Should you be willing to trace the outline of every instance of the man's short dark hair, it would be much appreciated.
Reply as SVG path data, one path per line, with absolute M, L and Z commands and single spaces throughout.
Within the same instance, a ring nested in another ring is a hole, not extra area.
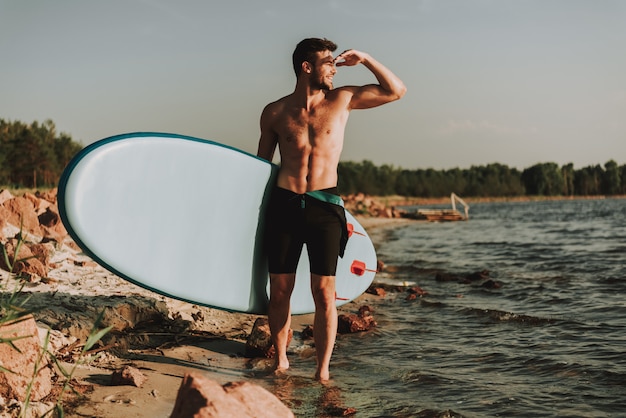
M 298 43 L 292 55 L 293 66 L 297 77 L 299 76 L 302 70 L 302 63 L 306 61 L 313 63 L 316 61 L 316 52 L 329 51 L 333 52 L 337 49 L 337 45 L 333 42 L 327 39 L 313 38 L 307 38 Z

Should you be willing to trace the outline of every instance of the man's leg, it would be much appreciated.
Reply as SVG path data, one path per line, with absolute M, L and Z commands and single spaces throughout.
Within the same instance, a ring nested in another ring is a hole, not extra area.
M 315 378 L 321 381 L 328 381 L 330 378 L 329 367 L 331 358 L 335 343 L 337 330 L 337 315 L 335 285 L 335 276 L 323 276 L 311 274 L 311 288 L 315 304 L 314 327 L 313 333 L 317 357 L 317 367 Z
M 289 368 L 289 362 L 287 356 L 287 345 L 289 332 L 291 324 L 290 299 L 295 283 L 295 274 L 270 274 L 270 300 L 268 310 L 268 320 L 275 350 L 275 372 L 283 371 Z

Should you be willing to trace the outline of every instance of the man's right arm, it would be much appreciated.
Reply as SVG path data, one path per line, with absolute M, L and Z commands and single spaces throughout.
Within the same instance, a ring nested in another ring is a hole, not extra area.
M 266 106 L 261 115 L 260 122 L 260 127 L 261 133 L 258 146 L 257 156 L 271 162 L 273 158 L 278 142 L 278 137 L 276 133 L 273 129 L 273 120 L 275 113 L 272 109 L 272 104 Z

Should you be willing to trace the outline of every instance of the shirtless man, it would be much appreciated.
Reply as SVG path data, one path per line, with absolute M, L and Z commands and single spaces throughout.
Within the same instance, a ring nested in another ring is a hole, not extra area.
M 407 90 L 402 81 L 383 65 L 366 53 L 350 49 L 333 58 L 336 46 L 331 40 L 313 38 L 300 41 L 293 54 L 293 64 L 297 79 L 294 92 L 266 106 L 261 114 L 260 123 L 261 132 L 257 155 L 270 162 L 278 145 L 281 161 L 277 183 L 268 208 L 266 248 L 269 254 L 270 296 L 268 319 L 276 352 L 275 371 L 280 372 L 288 369 L 289 363 L 286 352 L 291 320 L 290 299 L 295 283 L 295 272 L 302 245 L 306 242 L 311 266 L 311 289 L 315 303 L 314 328 L 314 339 L 317 357 L 316 380 L 329 381 L 329 366 L 337 332 L 337 312 L 335 302 L 335 272 L 338 256 L 343 254 L 342 241 L 345 229 L 345 215 L 337 191 L 337 169 L 343 145 L 345 127 L 351 110 L 372 108 L 401 98 Z M 333 79 L 338 67 L 362 64 L 376 77 L 378 84 L 333 88 Z

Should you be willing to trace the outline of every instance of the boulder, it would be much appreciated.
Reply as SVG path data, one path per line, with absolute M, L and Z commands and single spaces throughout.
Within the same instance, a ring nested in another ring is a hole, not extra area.
M 255 322 L 252 330 L 246 342 L 245 349 L 245 356 L 251 358 L 260 357 L 273 358 L 275 354 L 275 349 L 272 342 L 270 329 L 268 321 L 266 317 L 259 317 Z M 287 344 L 288 347 L 293 337 L 293 330 L 290 329 Z
M 7 200 L 1 205 L 0 216 L 6 220 L 6 222 L 17 227 L 22 227 L 24 231 L 32 233 L 41 237 L 41 229 L 39 225 L 39 221 L 35 206 L 31 198 L 21 196 Z
M 191 372 L 185 375 L 179 389 L 174 408 L 170 418 L 230 418 L 234 417 L 243 418 L 293 418 L 294 414 L 276 397 L 264 388 L 249 382 L 235 382 L 222 385 L 199 374 Z
M 377 326 L 376 322 L 371 314 L 371 308 L 364 306 L 359 309 L 359 314 L 342 314 L 338 316 L 338 333 L 342 334 L 366 331 Z
M 26 396 L 27 388 L 30 382 L 33 381 L 30 397 L 31 401 L 38 401 L 50 394 L 52 387 L 52 379 L 53 373 L 50 365 L 47 360 L 48 356 L 41 356 L 38 372 L 35 376 L 35 367 L 42 350 L 36 324 L 34 318 L 28 316 L 26 319 L 0 326 L 0 338 L 4 340 L 13 339 L 14 348 L 9 344 L 0 344 L 0 365 L 12 372 L 0 372 L 0 397 L 7 399 L 16 399 L 24 403 Z

